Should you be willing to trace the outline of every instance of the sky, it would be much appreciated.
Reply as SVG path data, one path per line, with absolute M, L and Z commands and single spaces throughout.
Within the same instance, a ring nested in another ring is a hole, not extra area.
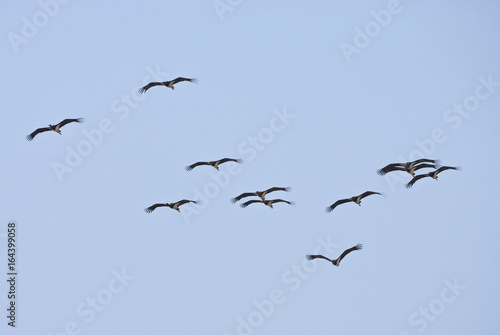
M 3 59 L 0 107 L 2 111 L 0 209 L 1 334 L 65 335 L 82 334 L 263 334 L 493 334 L 499 332 L 500 274 L 495 258 L 500 252 L 497 176 L 500 114 L 500 3 L 493 1 L 293 1 L 247 1 L 241 0 L 112 2 L 51 0 L 2 3 L 0 13 Z M 441 164 L 462 169 L 441 172 L 437 181 L 425 177 L 407 190 L 410 174 L 394 172 L 382 177 L 375 172 L 387 164 L 424 158 L 440 159 Z M 276 186 L 291 188 L 289 192 L 275 192 L 266 196 L 295 202 L 293 206 L 279 202 L 272 209 L 259 203 L 243 208 L 229 202 L 234 196 Z M 68 118 L 85 118 L 85 122 L 65 125 L 60 136 L 54 132 L 41 133 L 30 142 L 24 138 L 36 129 Z M 136 90 L 150 82 L 180 77 L 197 78 L 199 83 L 178 82 L 174 90 L 155 86 L 142 95 Z M 364 248 L 345 257 L 338 268 L 323 260 L 306 261 L 305 254 L 321 254 L 333 259 L 359 242 Z M 225 157 L 243 159 L 242 164 L 224 163 L 218 170 L 206 165 L 185 172 L 186 165 Z M 326 214 L 325 208 L 335 202 L 367 191 L 384 193 L 364 198 L 360 206 L 349 202 Z M 199 201 L 176 210 L 161 207 L 148 214 L 143 209 L 155 203 L 175 202 L 182 199 Z M 14 276 L 9 268 L 9 236 L 15 247 Z

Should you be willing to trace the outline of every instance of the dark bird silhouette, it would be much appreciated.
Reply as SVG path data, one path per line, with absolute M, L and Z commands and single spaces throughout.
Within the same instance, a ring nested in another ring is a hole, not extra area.
M 179 207 L 184 204 L 188 203 L 192 203 L 196 204 L 197 203 L 196 201 L 188 200 L 185 199 L 174 203 L 158 203 L 153 205 L 149 207 L 144 210 L 146 213 L 150 213 L 159 207 L 169 207 L 180 212 Z
M 66 119 L 55 125 L 49 125 L 48 127 L 40 128 L 37 129 L 25 138 L 29 141 L 33 140 L 33 139 L 37 134 L 48 131 L 54 131 L 62 135 L 60 129 L 62 127 L 67 124 L 74 122 L 82 123 L 84 120 L 83 118 L 80 118 L 76 119 Z
M 288 187 L 273 187 L 264 191 L 260 191 L 245 193 L 243 193 L 236 197 L 229 200 L 233 203 L 234 203 L 242 199 L 243 198 L 251 196 L 257 196 L 261 198 L 263 200 L 265 200 L 265 196 L 270 193 L 276 191 L 287 191 L 287 192 L 291 189 Z
M 417 181 L 421 179 L 426 177 L 430 177 L 436 180 L 438 179 L 438 174 L 443 171 L 448 170 L 458 170 L 462 169 L 459 167 L 443 166 L 438 169 L 429 173 L 415 176 L 412 180 L 405 185 L 406 188 L 411 188 L 415 183 Z
M 406 167 L 396 166 L 392 167 L 390 172 L 395 171 L 404 171 L 408 173 L 413 176 L 415 176 L 415 171 L 416 171 L 423 168 L 432 168 L 437 169 L 439 166 L 439 164 L 428 164 L 424 163 L 422 164 L 414 165 L 410 167 L 411 166 Z
M 151 82 L 140 89 L 139 90 L 140 93 L 144 93 L 149 89 L 152 87 L 157 86 L 165 86 L 174 90 L 174 84 L 176 84 L 183 81 L 188 81 L 192 83 L 196 83 L 199 81 L 195 78 L 189 78 L 179 77 L 175 79 L 170 81 L 158 82 Z
M 231 162 L 242 163 L 242 160 L 240 159 L 224 158 L 216 161 L 200 162 L 198 162 L 193 164 L 186 167 L 186 171 L 190 171 L 196 167 L 202 165 L 208 165 L 213 167 L 219 170 L 219 165 L 226 162 Z
M 348 254 L 353 251 L 362 249 L 362 244 L 357 244 L 357 245 L 344 251 L 337 259 L 333 260 L 330 259 L 322 255 L 306 255 L 306 259 L 310 261 L 314 259 L 319 258 L 324 259 L 332 263 L 333 265 L 338 267 L 341 260 Z
M 416 165 L 422 163 L 431 163 L 435 165 L 436 166 L 423 166 L 419 168 L 430 167 L 438 168 L 439 164 L 439 160 L 435 160 L 423 158 L 424 159 L 419 159 L 411 162 L 401 163 L 394 163 L 390 164 L 379 170 L 376 172 L 380 175 L 384 175 L 387 173 L 394 171 L 406 171 L 411 174 L 410 170 L 411 171 L 414 172 L 414 170 L 417 170 Z M 415 167 L 415 168 L 416 169 L 412 170 L 411 169 Z
M 326 212 L 330 212 L 334 209 L 339 205 L 349 202 L 354 202 L 359 205 L 361 205 L 361 199 L 368 196 L 376 194 L 381 195 L 383 195 L 382 194 L 378 192 L 368 191 L 358 196 L 354 196 L 350 198 L 346 199 L 342 199 L 337 201 L 333 204 L 330 206 L 326 208 Z
M 279 199 L 275 199 L 271 200 L 250 200 L 241 204 L 240 203 L 240 207 L 245 208 L 249 205 L 253 203 L 262 203 L 270 207 L 271 208 L 273 208 L 273 204 L 276 203 L 282 202 L 286 203 L 290 205 L 294 205 L 294 202 L 290 202 L 285 200 Z

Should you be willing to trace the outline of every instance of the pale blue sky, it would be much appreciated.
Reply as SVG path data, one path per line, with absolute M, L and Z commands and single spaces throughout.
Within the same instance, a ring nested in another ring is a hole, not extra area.
M 499 253 L 498 177 L 495 168 L 498 164 L 500 89 L 500 4 L 495 1 L 358 1 L 354 4 L 340 1 L 156 1 L 108 3 L 72 1 L 32 1 L 4 4 L 0 13 L 4 57 L 1 88 L 2 131 L 0 263 L 2 310 L 0 328 L 4 334 L 265 334 L 498 334 L 499 274 L 496 257 Z M 437 180 L 423 179 L 408 191 L 404 186 L 411 176 L 395 173 L 381 178 L 375 171 L 386 164 L 423 156 L 440 159 L 443 165 L 461 166 L 463 171 L 444 171 Z M 18 269 L 17 330 L 7 326 L 6 247 L 5 234 L 10 219 L 18 223 Z M 291 192 L 270 194 L 296 203 L 294 207 L 279 203 L 272 209 L 256 204 L 243 209 L 229 200 L 241 193 L 266 189 L 273 186 L 292 187 Z M 156 86 L 143 95 L 135 93 L 145 82 L 179 77 L 199 78 L 199 84 L 179 83 L 174 90 Z M 321 260 L 306 262 L 304 255 L 317 252 L 333 257 L 360 242 L 365 248 L 348 255 L 337 268 Z M 82 116 L 86 122 L 64 126 L 62 134 L 42 133 L 29 143 L 24 137 L 39 127 Z M 364 199 L 361 206 L 346 204 L 327 214 L 325 208 L 338 200 L 370 190 L 386 194 Z M 183 205 L 180 213 L 165 207 L 146 215 L 143 209 L 153 204 L 183 199 L 204 200 L 198 207 Z M 200 161 L 224 158 L 243 158 L 243 165 L 222 164 L 220 173 L 207 165 L 186 173 L 185 166 Z

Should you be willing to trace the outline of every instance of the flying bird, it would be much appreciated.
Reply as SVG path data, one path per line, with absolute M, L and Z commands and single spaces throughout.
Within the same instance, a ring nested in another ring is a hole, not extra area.
M 84 120 L 83 118 L 80 118 L 76 119 L 66 119 L 55 125 L 49 125 L 48 127 L 40 128 L 37 129 L 25 138 L 29 141 L 33 140 L 33 139 L 37 134 L 48 131 L 54 131 L 60 134 L 61 136 L 61 133 L 60 128 L 67 124 L 74 122 L 82 123 Z
M 341 260 L 348 254 L 353 251 L 362 249 L 362 244 L 357 243 L 357 245 L 344 251 L 337 259 L 333 260 L 330 259 L 322 255 L 306 255 L 306 259 L 310 261 L 314 259 L 319 258 L 324 259 L 332 263 L 333 265 L 338 267 Z
M 417 170 L 416 165 L 422 163 L 431 163 L 435 165 L 434 168 L 438 167 L 440 161 L 439 160 L 435 160 L 423 158 L 424 159 L 419 159 L 411 162 L 401 163 L 394 163 L 390 164 L 379 170 L 376 172 L 380 175 L 384 175 L 387 173 L 394 171 L 406 171 L 411 174 L 415 170 Z M 433 167 L 433 166 L 423 166 L 419 168 L 429 167 Z M 415 167 L 413 171 L 410 169 L 414 168 Z
M 295 203 L 280 199 L 274 199 L 272 200 L 250 200 L 241 204 L 240 203 L 240 207 L 245 208 L 249 205 L 253 203 L 262 203 L 270 207 L 271 208 L 273 208 L 273 204 L 276 203 L 282 202 L 286 203 L 290 205 L 295 205 L 293 204 Z
M 349 202 L 354 202 L 359 205 L 361 205 L 361 199 L 368 196 L 376 194 L 381 195 L 383 195 L 382 194 L 378 192 L 368 191 L 358 196 L 354 196 L 350 198 L 346 199 L 342 199 L 337 201 L 333 204 L 330 206 L 326 208 L 326 212 L 331 212 L 336 207 L 341 204 L 343 204 Z
M 438 179 L 438 174 L 443 171 L 448 170 L 458 170 L 462 169 L 459 167 L 443 166 L 438 169 L 429 173 L 415 176 L 412 180 L 405 185 L 406 188 L 411 188 L 415 183 L 417 181 L 421 179 L 426 177 L 430 177 L 436 180 Z
M 196 204 L 197 203 L 196 201 L 188 200 L 185 199 L 174 203 L 158 203 L 153 205 L 149 207 L 144 210 L 146 213 L 150 213 L 154 211 L 156 208 L 161 207 L 169 207 L 180 212 L 179 207 L 184 204 L 188 203 L 192 203 Z
M 183 81 L 188 81 L 192 83 L 196 83 L 199 81 L 195 78 L 189 78 L 179 77 L 175 79 L 170 81 L 158 82 L 151 82 L 140 89 L 139 90 L 140 93 L 144 93 L 149 89 L 152 87 L 157 86 L 165 86 L 174 90 L 174 84 L 176 84 Z
M 233 203 L 234 203 L 242 199 L 243 198 L 251 196 L 257 196 L 261 198 L 263 200 L 265 200 L 265 196 L 270 193 L 276 191 L 287 191 L 287 192 L 291 189 L 288 187 L 273 187 L 263 191 L 258 191 L 251 193 L 252 192 L 247 193 L 243 193 L 236 197 L 229 200 Z
M 198 162 L 193 164 L 186 167 L 186 171 L 190 171 L 196 167 L 202 165 L 208 165 L 213 167 L 219 170 L 219 165 L 226 162 L 231 162 L 242 163 L 242 160 L 240 159 L 224 158 L 216 161 L 200 162 Z
M 406 167 L 397 166 L 393 166 L 389 172 L 396 171 L 404 171 L 408 173 L 413 176 L 415 176 L 415 171 L 416 171 L 423 168 L 432 168 L 437 169 L 439 166 L 439 164 L 431 164 L 424 163 L 420 164 Z

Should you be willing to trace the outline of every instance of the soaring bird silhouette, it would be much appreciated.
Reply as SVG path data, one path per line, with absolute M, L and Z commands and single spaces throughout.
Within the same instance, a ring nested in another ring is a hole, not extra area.
M 405 185 L 406 188 L 411 188 L 415 183 L 417 181 L 421 179 L 426 177 L 430 177 L 436 180 L 438 179 L 438 174 L 443 171 L 448 170 L 458 170 L 462 169 L 459 167 L 443 166 L 438 169 L 429 173 L 415 176 L 412 180 Z
M 188 81 L 193 83 L 197 83 L 199 81 L 195 78 L 189 78 L 179 77 L 175 79 L 170 81 L 158 82 L 151 82 L 140 89 L 139 90 L 140 93 L 145 93 L 146 91 L 152 87 L 157 86 L 165 86 L 174 90 L 174 84 L 176 84 L 183 81 Z
M 330 259 L 322 255 L 306 255 L 306 259 L 310 261 L 314 259 L 319 258 L 324 259 L 332 263 L 333 265 L 338 267 L 341 260 L 348 254 L 353 251 L 362 249 L 362 244 L 357 244 L 357 245 L 344 251 L 337 259 L 333 260 Z
M 436 168 L 439 166 L 439 160 L 435 160 L 423 158 L 424 159 L 419 159 L 411 162 L 401 163 L 392 163 L 377 171 L 378 175 L 384 175 L 387 173 L 394 171 L 406 171 L 411 174 L 416 170 L 427 167 Z M 417 168 L 416 165 L 422 163 L 431 163 L 434 165 L 429 165 L 421 166 Z
M 208 165 L 213 167 L 219 170 L 219 165 L 226 162 L 231 162 L 242 163 L 242 160 L 240 159 L 224 158 L 216 161 L 200 162 L 199 162 L 192 164 L 186 167 L 186 171 L 190 171 L 196 167 L 202 165 Z
M 391 172 L 394 171 L 404 171 L 408 173 L 413 176 L 415 176 L 415 171 L 416 171 L 423 168 L 432 168 L 437 169 L 439 166 L 439 164 L 431 164 L 421 163 L 423 164 L 414 165 L 410 167 L 407 167 L 395 166 L 391 168 Z
M 287 191 L 287 192 L 291 189 L 288 187 L 273 187 L 264 191 L 260 191 L 245 193 L 243 193 L 236 197 L 229 200 L 233 203 L 234 203 L 242 199 L 243 198 L 251 196 L 257 196 L 261 198 L 263 200 L 265 200 L 265 196 L 270 193 L 276 191 Z
M 37 134 L 48 131 L 54 131 L 62 135 L 60 129 L 62 127 L 67 124 L 74 122 L 82 123 L 84 120 L 83 118 L 79 118 L 77 119 L 66 119 L 55 125 L 49 125 L 48 127 L 40 128 L 37 129 L 25 138 L 29 141 L 33 140 L 33 139 Z
M 273 208 L 273 204 L 276 203 L 282 202 L 286 203 L 290 205 L 294 205 L 294 202 L 290 202 L 285 200 L 279 199 L 275 199 L 271 200 L 250 200 L 241 204 L 240 203 L 240 207 L 245 208 L 249 205 L 253 203 L 262 203 L 270 207 L 271 208 Z
M 189 203 L 197 203 L 196 201 L 188 200 L 184 199 L 174 203 L 158 203 L 153 205 L 149 207 L 144 210 L 146 213 L 150 213 L 159 207 L 169 207 L 180 212 L 179 207 L 184 204 Z
M 330 212 L 334 210 L 338 205 L 343 204 L 349 202 L 353 202 L 359 205 L 361 205 L 361 199 L 368 196 L 376 194 L 381 195 L 383 194 L 379 193 L 379 192 L 367 191 L 360 195 L 351 197 L 352 198 L 338 200 L 333 204 L 330 206 L 326 208 L 326 212 Z

